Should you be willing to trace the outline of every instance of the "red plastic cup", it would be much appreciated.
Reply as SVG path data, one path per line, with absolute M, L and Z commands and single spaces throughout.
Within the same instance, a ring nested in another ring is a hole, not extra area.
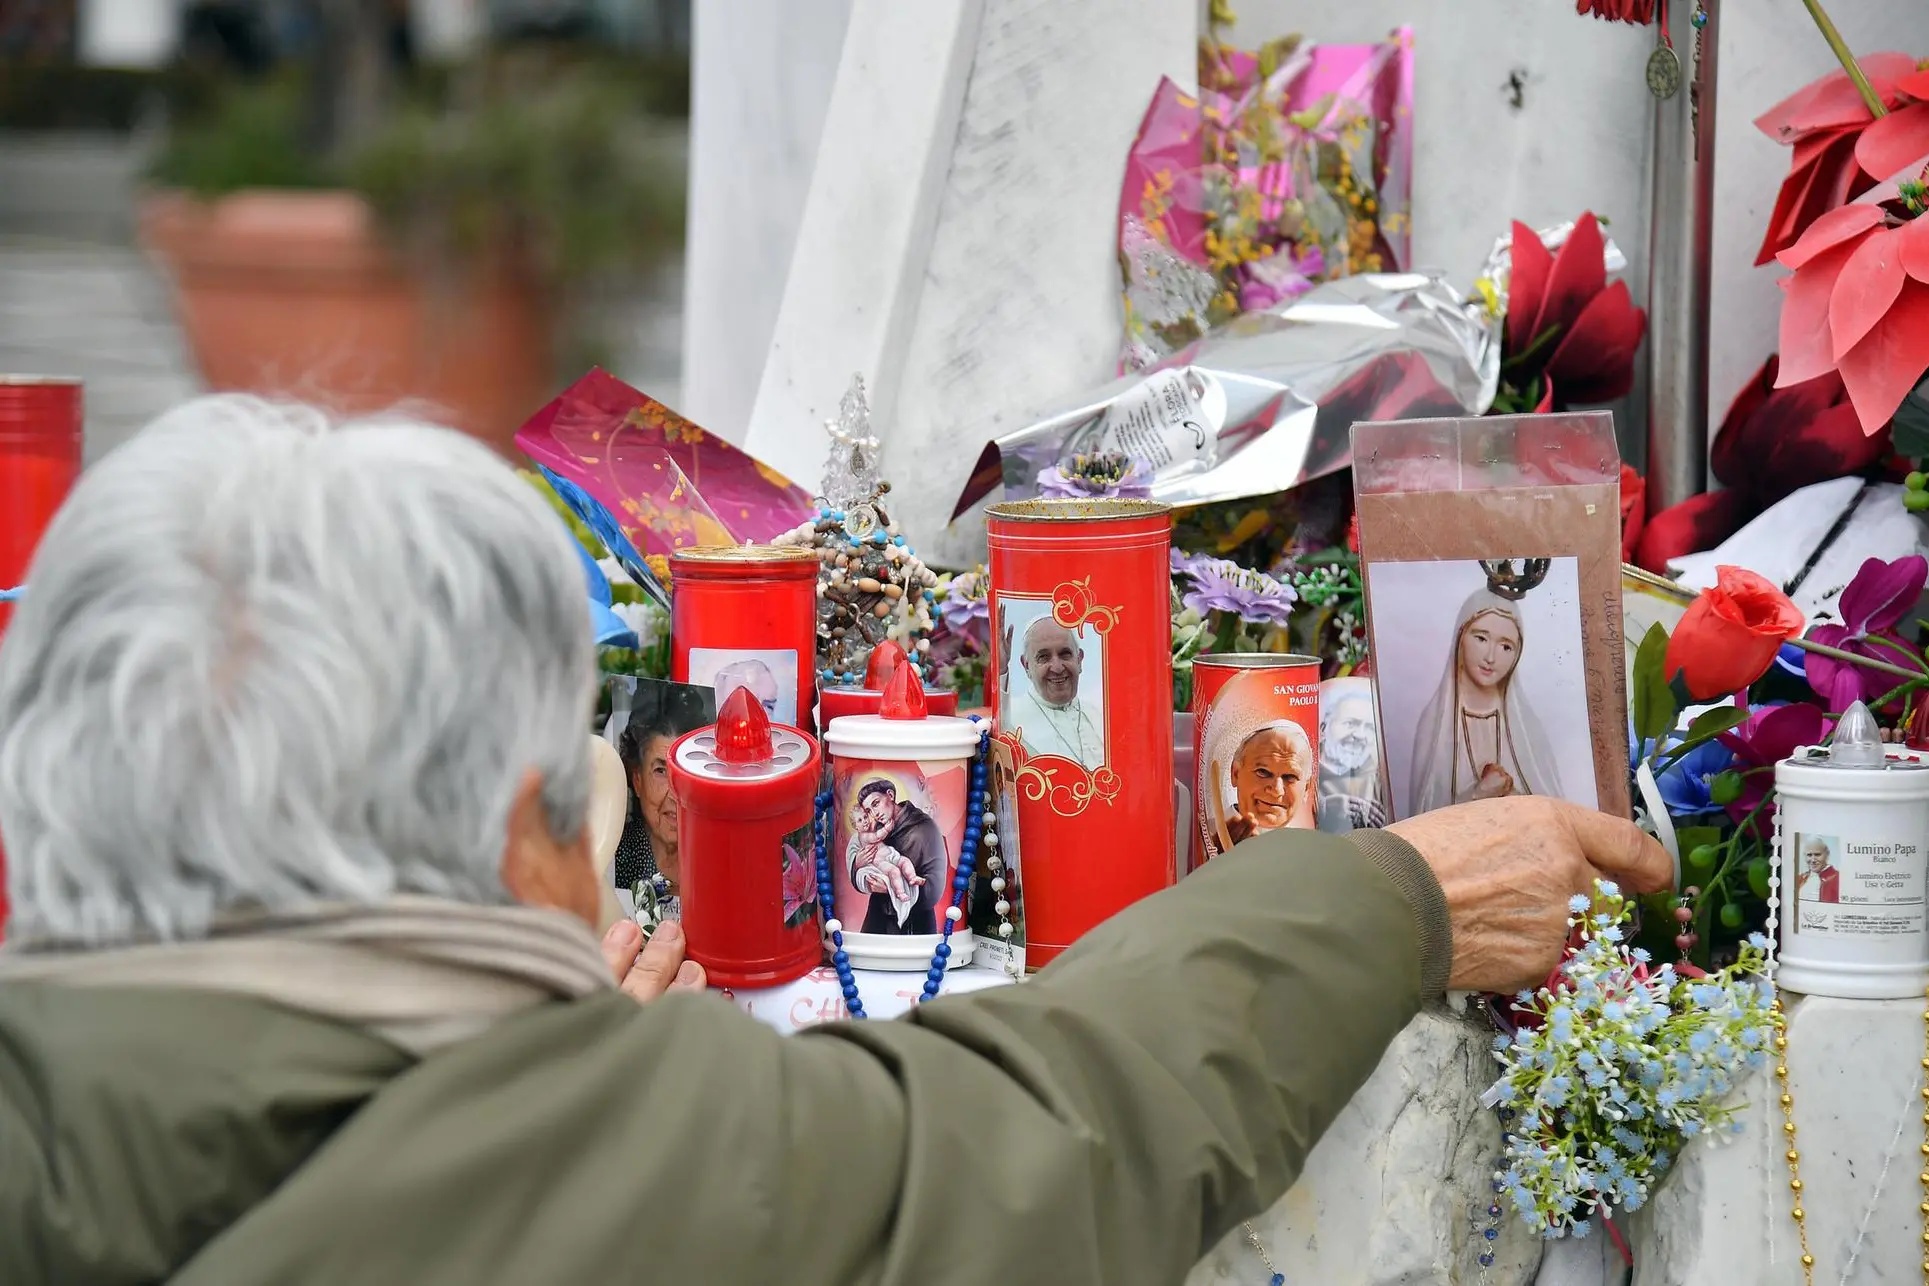
M 0 590 L 21 585 L 41 536 L 72 487 L 81 469 L 83 428 L 81 382 L 57 377 L 0 376 Z M 13 607 L 0 602 L 0 632 L 4 631 Z

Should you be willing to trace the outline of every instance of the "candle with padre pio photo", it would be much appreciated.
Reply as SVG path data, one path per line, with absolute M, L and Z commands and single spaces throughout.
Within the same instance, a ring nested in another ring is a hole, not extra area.
M 1000 737 L 1013 755 L 1013 790 L 1026 871 L 1027 967 L 1046 964 L 1087 929 L 1175 879 L 1171 708 L 1170 506 L 1140 499 L 1029 500 L 997 505 L 987 511 L 993 647 L 986 682 Z
M 714 687 L 719 708 L 733 690 L 748 687 L 772 723 L 796 726 L 810 732 L 814 727 L 818 558 L 811 549 L 748 545 L 693 547 L 672 554 L 672 676 L 674 681 Z
M 1314 657 L 1263 653 L 1202 655 L 1194 660 L 1194 748 L 1196 768 L 1193 867 L 1258 834 L 1282 828 L 1315 828 L 1317 815 L 1320 660 Z
M 968 828 L 970 764 L 979 744 L 979 727 L 969 719 L 931 713 L 916 671 L 904 666 L 893 674 L 877 714 L 842 715 L 828 724 L 824 743 L 829 756 L 832 803 L 829 856 L 832 872 L 833 916 L 842 923 L 844 948 L 857 968 L 906 971 L 928 969 L 942 936 L 967 838 L 976 838 L 976 828 Z M 971 932 L 961 923 L 950 938 L 949 968 L 970 963 L 975 946 Z

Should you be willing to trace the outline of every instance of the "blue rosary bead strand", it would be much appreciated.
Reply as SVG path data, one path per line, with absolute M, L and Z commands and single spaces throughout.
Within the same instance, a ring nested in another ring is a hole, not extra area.
M 824 912 L 827 924 L 835 924 L 835 918 L 830 913 L 834 906 L 832 880 L 828 852 L 829 810 L 833 799 L 829 791 L 817 795 L 814 822 L 814 841 L 820 905 Z M 866 1017 L 844 945 L 841 927 L 833 927 L 830 932 L 833 966 L 838 976 L 849 1013 L 854 1020 Z

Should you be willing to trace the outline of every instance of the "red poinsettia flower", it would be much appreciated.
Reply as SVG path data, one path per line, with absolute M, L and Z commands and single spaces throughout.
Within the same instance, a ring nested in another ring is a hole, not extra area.
M 1874 165 L 1864 167 L 1860 146 L 1864 133 L 1879 125 L 1845 71 L 1837 70 L 1805 87 L 1755 120 L 1763 134 L 1794 149 L 1791 170 L 1782 185 L 1756 263 L 1765 264 L 1793 245 L 1816 219 L 1898 173 L 1909 157 L 1885 171 L 1879 166 L 1914 126 L 1885 126 L 1865 158 Z M 1858 60 L 1878 99 L 1891 109 L 1905 107 L 1904 81 L 1918 77 L 1915 59 L 1903 53 L 1881 53 Z M 1927 144 L 1914 154 L 1929 151 Z
M 1632 561 L 1641 568 L 1657 575 L 1667 575 L 1668 562 L 1683 555 L 1713 548 L 1735 533 L 1753 514 L 1745 497 L 1732 489 L 1698 494 L 1647 518 L 1637 541 Z
M 1661 575 L 1671 559 L 1719 545 L 1760 512 L 1804 486 L 1856 474 L 1880 473 L 1894 459 L 1888 432 L 1865 435 L 1838 372 L 1832 372 L 1779 389 L 1780 359 L 1772 355 L 1744 386 L 1727 411 L 1712 443 L 1710 470 L 1725 490 L 1696 496 L 1648 518 L 1630 562 Z
M 1874 434 L 1884 427 L 1929 366 L 1929 219 L 1914 216 L 1900 203 L 1898 184 L 1890 183 L 1874 189 L 1857 202 L 1820 216 L 1791 248 L 1777 256 L 1794 274 L 1783 282 L 1785 294 L 1781 318 L 1781 369 L 1776 383 L 1783 388 L 1839 370 L 1865 434 Z
M 1767 672 L 1784 642 L 1802 632 L 1804 615 L 1779 588 L 1758 573 L 1725 564 L 1717 569 L 1717 585 L 1701 592 L 1670 636 L 1663 672 L 1671 679 L 1679 673 L 1692 697 L 1699 701 L 1713 700 L 1745 689 Z
M 1604 241 L 1595 216 L 1584 213 L 1556 256 L 1549 252 L 1536 233 L 1518 221 L 1514 223 L 1502 377 L 1517 390 L 1538 390 L 1535 409 L 1544 411 L 1557 405 L 1596 404 L 1624 396 L 1632 386 L 1635 354 L 1645 331 L 1645 313 L 1635 305 L 1624 281 L 1607 282 Z
M 1895 84 L 1903 99 L 1885 116 L 1876 120 L 1862 131 L 1856 143 L 1855 158 L 1862 170 L 1878 181 L 1895 179 L 1929 152 L 1929 70 L 1918 68 L 1897 78 Z
M 1646 498 L 1645 479 L 1630 466 L 1624 463 L 1621 470 L 1620 491 L 1620 509 L 1622 529 L 1622 561 L 1631 563 L 1645 522 Z
M 1589 14 L 1596 18 L 1638 25 L 1647 25 L 1653 21 L 1657 0 L 1576 0 L 1576 14 Z

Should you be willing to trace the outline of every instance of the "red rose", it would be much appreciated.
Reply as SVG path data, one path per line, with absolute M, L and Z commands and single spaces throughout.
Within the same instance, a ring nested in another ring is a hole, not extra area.
M 1780 589 L 1760 575 L 1739 567 L 1720 566 L 1717 586 L 1703 591 L 1670 636 L 1664 671 L 1670 679 L 1680 673 L 1693 699 L 1707 702 L 1745 689 L 1767 672 L 1783 643 L 1801 633 L 1805 623 L 1802 613 Z

